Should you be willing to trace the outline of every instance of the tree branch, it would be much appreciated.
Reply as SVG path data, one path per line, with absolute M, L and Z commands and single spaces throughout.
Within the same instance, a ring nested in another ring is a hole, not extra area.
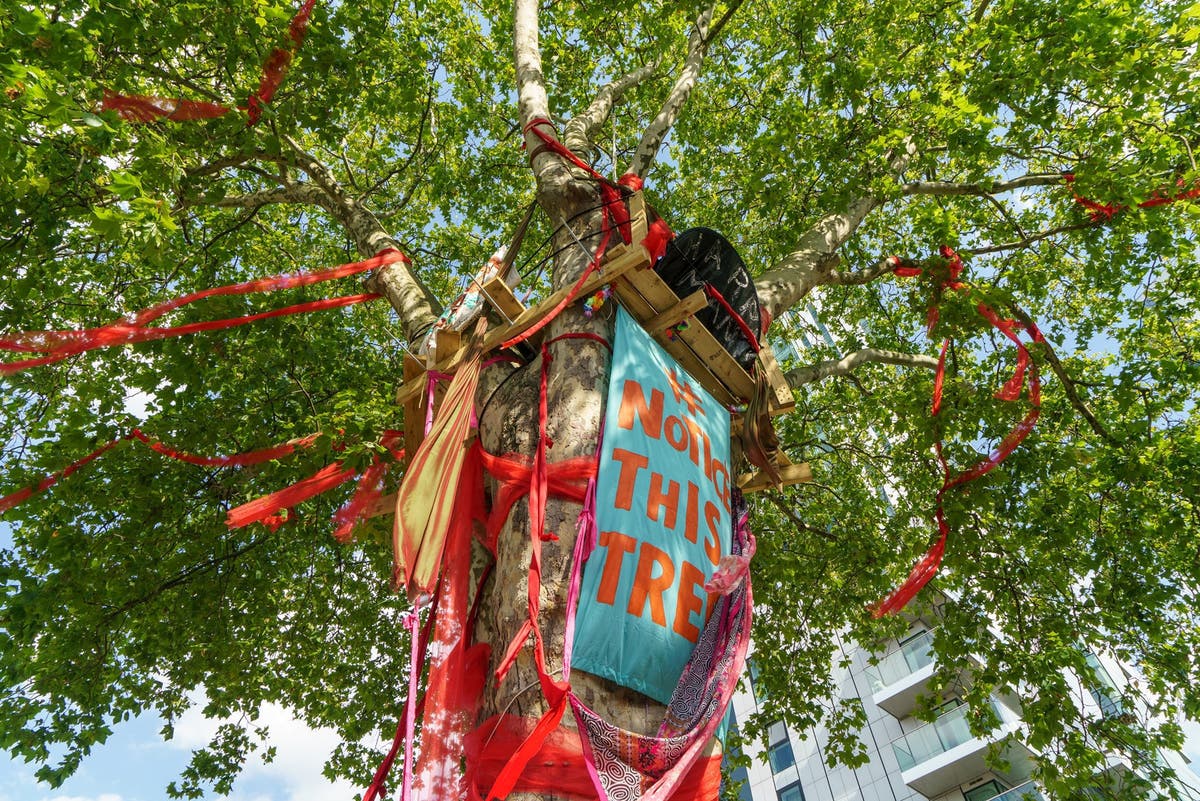
M 793 369 L 786 374 L 787 381 L 794 387 L 818 382 L 834 376 L 846 376 L 863 364 L 878 363 L 909 367 L 918 367 L 933 370 L 937 368 L 938 361 L 935 357 L 871 348 L 866 348 L 847 354 L 840 359 L 824 361 L 814 365 Z
M 1040 351 L 1064 387 L 1064 391 L 1073 407 L 1081 414 L 1095 433 L 1114 446 L 1120 443 L 1105 429 L 1088 405 L 1079 394 L 1076 383 L 1070 376 L 1054 350 L 1043 336 L 1038 343 Z M 1008 307 L 1014 318 L 1018 320 L 1031 332 L 1037 328 L 1028 314 L 1014 303 L 1009 303 Z
M 1035 233 L 1016 241 L 960 251 L 961 255 L 981 255 L 1027 248 L 1035 243 L 1059 234 L 1098 227 L 1103 224 L 1104 220 L 1092 221 L 1061 226 Z
M 271 203 L 293 203 L 314 205 L 326 211 L 345 227 L 353 239 L 361 256 L 370 257 L 387 248 L 402 250 L 371 211 L 345 192 L 328 167 L 308 153 L 291 137 L 285 135 L 281 138 L 295 153 L 297 166 L 311 178 L 311 182 L 295 182 L 276 188 L 248 194 L 228 196 L 212 202 L 202 200 L 192 201 L 185 205 L 209 205 L 222 208 L 258 209 Z M 365 282 L 368 289 L 385 296 L 398 314 L 410 341 L 416 340 L 436 319 L 441 305 L 404 263 L 397 262 L 384 266 L 372 274 Z
M 240 167 L 251 161 L 265 161 L 275 163 L 283 163 L 282 157 L 260 151 L 249 154 L 239 154 L 220 159 L 196 167 L 185 169 L 185 175 L 189 178 L 194 178 L 212 175 L 232 167 Z
M 1064 181 L 1062 173 L 1042 173 L 1040 174 L 1029 174 L 1007 181 L 997 183 L 987 186 L 981 184 L 940 181 L 928 181 L 908 183 L 901 186 L 902 193 L 906 196 L 920 195 L 935 196 L 962 196 L 966 195 L 991 196 L 1033 186 L 1061 185 Z
M 569 171 L 559 158 L 545 149 L 543 141 L 531 131 L 525 129 L 533 119 L 549 119 L 549 108 L 541 57 L 538 23 L 538 0 L 514 0 L 514 62 L 518 99 L 518 113 L 526 151 L 529 155 L 530 165 L 539 184 L 539 194 L 552 184 L 564 186 L 570 183 Z
M 563 143 L 575 153 L 584 153 L 594 150 L 594 141 L 596 132 L 610 116 L 612 109 L 623 93 L 653 76 L 658 72 L 661 61 L 657 60 L 652 63 L 630 72 L 603 87 L 584 111 L 571 119 L 564 129 Z
M 866 283 L 889 271 L 892 265 L 885 260 L 868 270 L 856 273 L 839 273 L 834 269 L 838 263 L 837 251 L 862 223 L 869 213 L 881 205 L 879 198 L 867 196 L 852 200 L 844 211 L 826 215 L 816 222 L 802 237 L 796 249 L 754 282 L 761 306 L 774 319 L 820 285 L 845 285 Z M 890 154 L 888 167 L 894 174 L 902 173 L 916 153 L 916 146 L 908 139 L 902 149 Z
M 650 168 L 665 138 L 677 120 L 681 111 L 696 83 L 710 45 L 715 35 L 743 1 L 735 0 L 710 36 L 710 25 L 715 9 L 715 2 L 706 7 L 697 18 L 689 37 L 688 52 L 676 82 L 657 115 L 644 132 L 629 169 L 631 173 L 641 176 Z

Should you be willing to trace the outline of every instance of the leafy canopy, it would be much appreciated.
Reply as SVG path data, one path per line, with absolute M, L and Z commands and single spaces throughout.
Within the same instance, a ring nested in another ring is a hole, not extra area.
M 1198 582 L 1200 320 L 1195 201 L 1138 209 L 1139 202 L 1196 185 L 1199 5 L 1136 2 L 767 0 L 715 8 L 721 19 L 694 89 L 647 178 L 650 199 L 677 230 L 697 223 L 722 229 L 758 273 L 789 262 L 818 227 L 870 198 L 807 294 L 771 336 L 805 345 L 791 366 L 801 368 L 867 348 L 933 354 L 922 324 L 937 285 L 869 269 L 890 254 L 924 260 L 945 243 L 965 256 L 969 279 L 997 305 L 1036 319 L 1051 345 L 1034 353 L 1045 382 L 1041 421 L 1023 447 L 991 475 L 946 498 L 953 534 L 937 587 L 957 600 L 941 608 L 937 645 L 946 693 L 968 653 L 983 657 L 966 697 L 979 707 L 993 689 L 1018 692 L 1052 792 L 1085 786 L 1111 750 L 1153 769 L 1155 748 L 1178 745 L 1177 711 L 1200 717 Z M 329 538 L 329 517 L 345 493 L 311 500 L 285 528 L 226 530 L 223 512 L 338 459 L 368 464 L 376 435 L 398 418 L 390 399 L 401 370 L 403 330 L 383 303 L 90 354 L 1 378 L 3 493 L 31 484 L 139 423 L 148 433 L 195 453 L 235 453 L 325 431 L 317 447 L 260 468 L 206 471 L 127 444 L 5 516 L 13 544 L 0 553 L 0 744 L 57 785 L 121 720 L 149 711 L 164 718 L 164 736 L 201 686 L 212 716 L 253 716 L 263 702 L 278 701 L 346 737 L 329 769 L 361 779 L 377 756 L 358 743 L 390 728 L 404 685 L 401 601 L 387 592 L 388 544 L 378 520 L 345 547 Z M 312 203 L 246 203 L 247 196 L 310 181 L 287 137 L 321 161 L 413 257 L 422 280 L 445 301 L 515 225 L 535 189 L 520 149 L 509 8 L 446 1 L 321 3 L 283 86 L 256 127 L 239 111 L 209 122 L 130 125 L 97 105 L 105 90 L 243 104 L 295 9 L 273 0 L 65 2 L 0 8 L 0 187 L 0 332 L 93 327 L 184 292 L 270 274 L 314 269 L 358 258 L 339 219 Z M 854 763 L 862 709 L 837 700 L 835 633 L 874 643 L 904 624 L 871 619 L 865 608 L 898 582 L 932 539 L 932 500 L 942 480 L 931 447 L 940 437 L 958 469 L 979 460 L 1026 410 L 990 397 L 1011 370 L 1012 352 L 976 313 L 969 295 L 946 292 L 936 337 L 954 336 L 946 409 L 935 424 L 927 412 L 934 374 L 928 368 L 865 363 L 850 374 L 798 386 L 799 410 L 779 424 L 788 454 L 812 464 L 817 480 L 755 501 L 758 658 L 770 716 L 831 726 L 835 755 Z M 673 84 L 699 5 L 555 3 L 541 10 L 541 46 L 552 113 L 562 121 L 579 114 L 604 83 L 658 60 L 660 74 L 629 89 L 596 135 L 592 155 L 601 171 L 622 171 Z M 1089 648 L 1139 663 L 1156 718 L 1079 719 L 1061 670 L 1084 671 Z M 224 790 L 259 739 L 251 723 L 227 727 L 171 793 Z M 345 283 L 213 302 L 174 315 L 175 323 L 243 314 L 358 288 Z M 1129 207 L 1095 221 L 1072 195 Z

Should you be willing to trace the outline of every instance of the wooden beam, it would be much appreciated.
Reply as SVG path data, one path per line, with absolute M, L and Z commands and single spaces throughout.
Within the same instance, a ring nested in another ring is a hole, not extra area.
M 813 477 L 810 465 L 806 462 L 791 464 L 780 466 L 779 471 L 782 480 L 779 485 L 775 485 L 769 475 L 762 471 L 743 474 L 738 478 L 738 484 L 743 493 L 751 493 L 763 490 L 811 481 Z
M 698 290 L 683 299 L 673 307 L 658 314 L 643 325 L 646 331 L 654 337 L 664 333 L 668 329 L 677 326 L 708 305 L 708 299 L 706 293 L 702 290 Z
M 795 408 L 795 398 L 791 388 L 781 370 L 772 348 L 769 344 L 763 342 L 758 355 L 759 367 L 764 370 L 770 387 L 769 406 L 772 415 L 785 413 Z
M 525 307 L 512 291 L 506 282 L 497 276 L 484 284 L 481 288 L 483 295 L 492 306 L 498 310 L 506 322 L 510 322 L 516 319 L 525 311 Z
M 655 338 L 676 360 L 685 370 L 704 386 L 721 404 L 729 406 L 738 404 L 738 399 L 730 393 L 716 377 L 712 376 L 704 362 L 688 348 L 675 346 L 664 333 Z M 638 289 L 629 281 L 629 276 L 625 276 L 614 284 L 614 290 L 622 306 L 639 322 L 653 318 L 659 314 L 654 305 L 640 293 Z M 660 303 L 666 308 L 670 307 L 660 299 Z
M 605 261 L 600 268 L 585 280 L 577 296 L 577 300 L 583 300 L 601 286 L 611 283 L 619 277 L 636 270 L 643 271 L 650 263 L 649 255 L 643 246 L 638 245 L 622 249 L 617 256 Z M 496 349 L 501 343 L 526 331 L 552 311 L 572 291 L 572 285 L 561 288 L 534 306 L 528 308 L 509 324 L 492 330 L 483 341 L 483 352 L 488 353 Z M 461 361 L 466 350 L 465 346 L 446 356 L 439 353 L 435 369 L 441 372 L 452 373 Z M 396 402 L 401 404 L 422 388 L 423 381 L 404 381 L 397 391 Z
M 631 225 L 632 244 L 639 244 L 646 238 L 648 231 L 648 219 L 643 191 L 639 190 L 630 196 L 627 202 Z

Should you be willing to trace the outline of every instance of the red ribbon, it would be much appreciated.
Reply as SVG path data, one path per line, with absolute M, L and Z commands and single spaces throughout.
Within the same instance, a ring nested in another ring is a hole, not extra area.
M 940 438 L 934 445 L 943 474 L 943 484 L 936 496 L 935 518 L 939 534 L 938 539 L 914 566 L 906 580 L 890 594 L 875 605 L 872 611 L 875 618 L 901 611 L 937 572 L 944 555 L 949 529 L 944 513 L 944 499 L 947 491 L 984 476 L 1006 459 L 1031 432 L 1040 414 L 1040 379 L 1027 348 L 1018 335 L 1019 331 L 1025 330 L 1034 342 L 1045 342 L 1037 325 L 1001 318 L 988 304 L 980 303 L 976 309 L 993 327 L 1014 343 L 1017 349 L 1017 359 L 1013 374 L 994 395 L 998 400 L 1011 402 L 1019 399 L 1028 377 L 1029 399 L 1032 407 L 1025 417 L 1013 427 L 989 456 L 956 475 L 952 475 Z M 942 404 L 946 357 L 950 343 L 949 337 L 942 342 L 935 379 L 930 415 L 935 417 L 940 413 Z M 960 256 L 947 246 L 942 246 L 939 253 L 948 260 L 949 277 L 941 284 L 944 289 L 962 290 L 968 286 L 958 278 L 963 268 Z M 903 263 L 898 257 L 892 257 L 893 272 L 900 277 L 917 277 L 924 272 L 923 268 Z M 930 307 L 927 317 L 927 329 L 930 334 L 938 318 L 936 305 Z
M 376 456 L 369 467 L 364 471 L 350 500 L 334 514 L 333 521 L 335 528 L 332 535 L 338 542 L 345 544 L 351 541 L 354 528 L 361 522 L 369 508 L 382 496 L 383 481 L 392 464 Z M 403 460 L 405 452 L 403 448 L 396 447 L 402 439 L 402 431 L 387 431 L 379 442 L 383 447 L 388 448 L 396 460 Z
M 708 297 L 715 300 L 734 321 L 738 326 L 746 341 L 754 352 L 758 353 L 760 349 L 758 339 L 745 321 L 717 289 L 709 283 L 705 281 L 704 290 Z
M 273 531 L 291 518 L 287 511 L 304 501 L 337 487 L 354 477 L 358 473 L 354 468 L 343 468 L 344 462 L 339 460 L 324 467 L 312 475 L 289 486 L 236 507 L 228 511 L 226 523 L 231 530 L 255 523 L 264 523 Z M 389 430 L 381 436 L 380 443 L 386 447 L 392 448 L 403 436 L 402 432 Z
M 45 356 L 0 364 L 0 374 L 8 374 L 61 361 L 70 356 L 104 347 L 132 344 L 208 331 L 228 329 L 271 318 L 344 307 L 376 299 L 380 295 L 369 293 L 307 302 L 265 312 L 238 317 L 193 323 L 172 327 L 151 327 L 147 325 L 172 311 L 206 298 L 220 296 L 237 296 L 306 286 L 362 273 L 399 261 L 407 263 L 408 259 L 397 250 L 388 249 L 369 259 L 342 265 L 322 272 L 278 275 L 194 292 L 150 307 L 122 320 L 91 329 L 32 332 L 24 332 L 0 337 L 0 349 L 18 352 L 44 352 Z
M 74 462 L 40 481 L 36 486 L 23 488 L 0 499 L 0 514 L 4 513 L 23 502 L 35 494 L 45 491 L 62 479 L 77 471 L 130 437 L 130 435 L 113 440 L 101 446 L 86 456 Z
M 534 641 L 533 655 L 540 686 L 550 708 L 537 722 L 497 775 L 485 800 L 505 798 L 516 786 L 529 762 L 538 752 L 545 740 L 559 725 L 568 705 L 570 688 L 566 680 L 555 680 L 547 671 L 542 637 L 539 626 L 541 575 L 541 542 L 557 537 L 545 531 L 545 505 L 551 489 L 550 468 L 546 454 L 549 443 L 546 428 L 548 413 L 547 402 L 548 368 L 552 361 L 548 345 L 562 339 L 592 339 L 608 344 L 597 335 L 586 333 L 568 333 L 543 343 L 541 351 L 538 416 L 538 444 L 532 464 L 528 469 L 528 505 L 530 524 L 531 555 L 527 586 L 527 618 L 510 644 L 496 671 L 496 684 L 500 684 L 531 634 Z M 567 460 L 572 471 L 588 472 L 581 486 L 578 481 L 566 482 L 566 488 L 572 499 L 581 502 L 587 486 L 586 480 L 596 468 L 594 457 L 584 457 L 586 463 L 580 464 L 578 460 Z M 510 506 L 517 496 L 502 492 L 503 501 Z M 526 468 L 522 464 L 508 464 L 523 473 Z
M 1128 209 L 1126 205 L 1102 203 L 1085 198 L 1073 192 L 1074 201 L 1089 211 L 1089 216 L 1093 222 L 1099 222 L 1111 219 L 1119 213 Z M 1166 205 L 1185 200 L 1200 198 L 1200 185 L 1174 195 L 1163 195 L 1160 190 L 1156 190 L 1150 198 L 1137 204 L 1136 208 L 1151 208 Z M 1075 179 L 1074 173 L 1063 173 L 1064 181 L 1069 185 L 1074 183 Z M 1183 187 L 1182 179 L 1177 182 L 1177 186 Z
M 229 107 L 214 103 L 148 95 L 122 95 L 105 90 L 100 107 L 101 111 L 116 111 L 125 121 L 143 123 L 161 119 L 180 121 L 192 121 L 220 117 L 232 111 Z M 306 0 L 289 25 L 290 49 L 274 48 L 264 63 L 258 89 L 248 97 L 246 105 L 238 107 L 248 113 L 250 126 L 256 124 L 261 117 L 263 106 L 269 104 L 281 84 L 293 57 L 304 41 L 315 0 Z
M 298 448 L 309 448 L 320 435 L 314 434 L 273 447 L 239 454 L 223 456 L 200 456 L 180 451 L 148 436 L 136 427 L 129 433 L 107 443 L 86 456 L 47 477 L 33 487 L 27 487 L 0 498 L 0 515 L 31 497 L 47 489 L 91 462 L 123 441 L 132 440 L 140 441 L 159 454 L 178 461 L 205 467 L 237 467 L 253 465 L 290 455 Z
M 583 748 L 578 731 L 559 726 L 543 740 L 512 791 L 540 795 L 545 794 L 582 801 L 597 801 L 598 794 L 586 766 Z M 492 786 L 497 776 L 514 750 L 525 741 L 536 724 L 530 719 L 509 715 L 496 715 L 485 721 L 466 737 L 465 760 L 468 766 L 467 787 L 467 801 L 482 801 L 482 793 Z M 670 797 L 684 801 L 710 801 L 718 797 L 721 780 L 721 756 L 709 756 L 697 760 Z

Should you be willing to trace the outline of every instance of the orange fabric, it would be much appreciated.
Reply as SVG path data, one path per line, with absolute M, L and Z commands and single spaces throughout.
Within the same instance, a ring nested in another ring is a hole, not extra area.
M 453 523 L 460 491 L 459 485 L 470 448 L 468 440 L 481 361 L 479 344 L 485 322 L 481 320 L 474 346 L 458 369 L 447 391 L 432 427 L 414 455 L 397 495 L 393 537 L 394 562 L 393 587 L 406 587 L 410 598 L 425 598 L 431 595 L 437 580 L 448 532 Z
M 274 530 L 287 519 L 281 516 L 282 512 L 335 487 L 354 477 L 356 470 L 349 468 L 343 468 L 340 460 L 323 468 L 309 477 L 282 489 L 229 510 L 226 521 L 228 528 L 233 529 L 260 522 L 265 523 Z

